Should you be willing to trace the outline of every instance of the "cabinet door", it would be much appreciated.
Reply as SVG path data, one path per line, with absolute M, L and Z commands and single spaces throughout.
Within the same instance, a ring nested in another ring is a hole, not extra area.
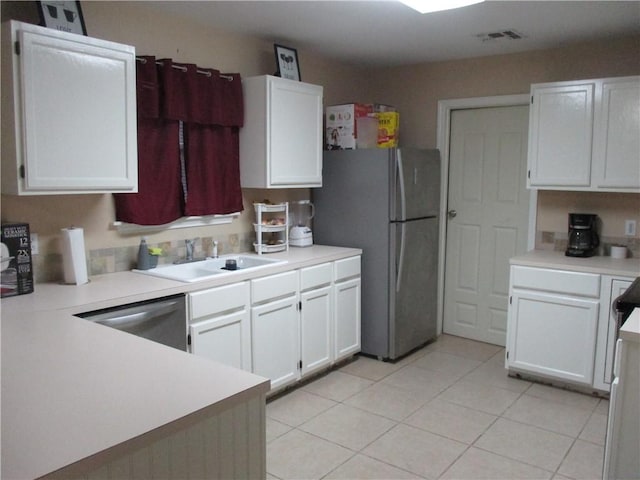
M 596 333 L 599 305 L 599 301 L 517 290 L 513 290 L 509 312 L 509 317 L 507 363 L 508 367 L 539 375 L 591 385 L 593 378 Z
M 330 286 L 301 293 L 301 313 L 300 317 L 301 333 L 301 347 L 302 367 L 301 372 L 303 376 L 331 364 L 332 358 L 331 331 L 332 305 L 332 289 Z
M 191 351 L 194 355 L 202 356 L 221 363 L 244 370 L 251 371 L 250 317 L 248 309 L 217 317 L 190 325 Z
M 359 277 L 343 282 L 339 282 L 334 285 L 334 325 L 335 361 L 339 360 L 360 351 L 361 347 L 361 279 Z
M 555 86 L 532 86 L 532 102 L 530 113 L 528 163 L 529 169 L 529 187 L 590 187 L 591 179 L 591 166 L 594 82 L 586 82 L 572 85 L 562 84 Z
M 293 296 L 251 308 L 252 338 L 252 351 L 253 373 L 269 378 L 271 382 L 271 388 L 275 389 L 295 381 L 299 376 L 298 368 L 300 347 L 299 340 L 299 325 L 297 305 L 297 296 Z
M 596 113 L 594 125 L 594 149 L 593 156 L 594 186 L 602 190 L 640 190 L 640 77 L 623 77 L 603 80 L 601 86 L 601 97 Z
M 137 158 L 135 80 L 135 52 L 133 48 L 76 35 L 53 35 L 36 31 L 19 30 L 20 52 L 20 90 L 22 97 L 22 121 L 20 126 L 22 133 L 22 165 L 24 169 L 24 193 L 34 193 L 137 192 Z
M 316 86 L 269 76 L 269 124 L 270 136 L 268 145 L 269 153 L 268 157 L 270 186 L 322 186 L 322 89 Z

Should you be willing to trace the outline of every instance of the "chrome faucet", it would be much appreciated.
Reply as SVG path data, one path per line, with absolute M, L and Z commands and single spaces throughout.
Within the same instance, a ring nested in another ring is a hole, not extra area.
M 188 262 L 193 261 L 193 255 L 194 251 L 195 243 L 198 239 L 199 238 L 196 238 L 192 239 L 186 239 L 185 241 L 186 253 L 186 261 Z

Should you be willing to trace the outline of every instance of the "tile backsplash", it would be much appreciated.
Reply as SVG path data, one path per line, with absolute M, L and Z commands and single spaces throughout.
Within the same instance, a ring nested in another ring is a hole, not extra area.
M 131 270 L 136 267 L 139 244 L 129 246 L 88 250 L 87 255 L 88 276 Z M 245 234 L 235 233 L 220 237 L 201 237 L 196 240 L 194 251 L 194 257 L 202 257 L 211 256 L 213 251 L 213 242 L 218 240 L 218 255 L 247 252 L 252 251 L 255 234 L 251 232 Z M 34 255 L 34 279 L 36 283 L 60 281 L 63 277 L 62 256 L 57 254 Z M 185 240 L 173 240 L 156 243 L 149 243 L 148 246 L 163 249 L 157 264 L 169 264 L 186 257 Z
M 612 245 L 622 246 L 626 246 L 628 250 L 628 257 L 632 257 L 636 258 L 640 257 L 640 239 L 635 237 L 616 237 L 600 236 L 600 245 L 598 255 L 609 256 Z M 536 231 L 536 249 L 560 251 L 565 251 L 568 243 L 568 233 L 565 231 L 562 232 Z

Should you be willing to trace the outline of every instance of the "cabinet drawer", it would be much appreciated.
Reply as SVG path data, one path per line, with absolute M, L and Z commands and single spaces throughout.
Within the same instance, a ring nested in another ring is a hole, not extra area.
M 537 268 L 517 266 L 511 267 L 511 285 L 516 288 L 531 289 L 580 296 L 599 298 L 600 292 L 600 275 L 596 274 Z
M 248 282 L 239 283 L 205 290 L 188 294 L 191 311 L 191 322 L 195 321 L 203 317 L 243 308 L 249 304 L 249 286 Z
M 311 267 L 300 269 L 300 286 L 301 291 L 305 291 L 309 289 L 318 287 L 330 284 L 332 279 L 332 263 L 327 263 L 319 265 Z
M 251 281 L 251 294 L 252 304 L 262 303 L 269 300 L 295 294 L 297 290 L 298 271 L 291 271 L 254 280 Z
M 361 272 L 361 267 L 360 256 L 352 257 L 336 261 L 334 269 L 334 281 L 340 281 L 352 277 L 359 276 Z

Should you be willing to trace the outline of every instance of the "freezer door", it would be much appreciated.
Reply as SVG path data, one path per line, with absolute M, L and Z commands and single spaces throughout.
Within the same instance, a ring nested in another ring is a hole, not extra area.
M 395 229 L 394 244 L 393 274 L 390 284 L 391 311 L 390 332 L 390 358 L 394 359 L 402 355 L 436 337 L 437 323 L 437 275 L 438 253 L 438 218 L 427 218 L 425 219 L 394 223 L 391 229 Z
M 439 214 L 440 194 L 440 156 L 438 150 L 426 150 L 403 148 L 395 151 L 395 171 L 392 177 L 395 187 L 395 201 L 391 211 L 396 213 L 392 220 L 399 221 L 410 219 L 421 218 Z

